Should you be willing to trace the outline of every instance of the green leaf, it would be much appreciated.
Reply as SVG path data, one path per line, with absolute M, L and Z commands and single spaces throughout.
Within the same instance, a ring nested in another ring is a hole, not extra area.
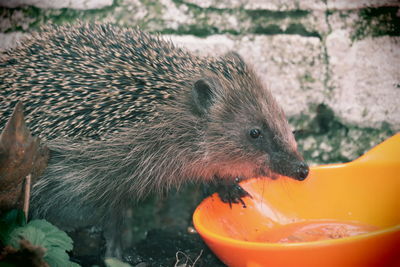
M 10 234 L 15 228 L 23 226 L 26 224 L 25 215 L 23 211 L 18 209 L 14 209 L 1 216 L 0 219 L 0 240 L 6 245 L 9 241 Z
M 69 256 L 65 250 L 65 249 L 59 247 L 53 246 L 52 246 L 48 248 L 47 249 L 44 259 L 51 267 L 80 267 L 80 265 L 69 260 Z
M 131 267 L 131 265 L 127 263 L 122 262 L 115 258 L 107 258 L 106 260 L 105 258 L 105 263 L 107 267 Z
M 44 232 L 37 228 L 26 225 L 27 226 L 17 228 L 13 230 L 10 234 L 10 238 L 8 243 L 6 243 L 6 245 L 10 245 L 14 247 L 15 248 L 19 248 L 20 244 L 19 243 L 21 239 L 25 239 L 29 241 L 32 245 L 40 246 L 44 247 L 42 243 L 45 243 L 46 234 Z
M 73 242 L 71 238 L 64 232 L 55 226 L 44 220 L 34 220 L 29 223 L 30 227 L 31 226 L 41 230 L 46 234 L 46 238 L 44 243 L 40 245 L 48 249 L 52 247 L 56 247 L 61 248 L 64 250 L 68 251 L 72 250 L 73 246 Z
M 11 245 L 15 247 L 19 247 L 19 239 L 22 238 L 30 241 L 34 245 L 41 246 L 49 250 L 52 248 L 59 248 L 63 250 L 69 251 L 73 248 L 72 244 L 73 242 L 71 238 L 64 232 L 59 229 L 55 226 L 44 220 L 34 220 L 30 222 L 24 227 L 20 227 L 13 230 L 11 234 L 11 239 L 12 241 Z
M 50 266 L 55 267 L 65 267 L 69 262 L 70 264 L 68 253 L 67 255 L 66 251 L 60 248 L 56 248 L 54 247 L 49 249 L 48 249 L 44 259 Z
M 55 226 L 45 220 L 33 220 L 24 226 L 15 228 L 10 232 L 7 244 L 16 248 L 20 248 L 20 239 L 26 239 L 33 245 L 42 247 L 46 249 L 44 259 L 51 267 L 79 267 L 79 265 L 69 261 L 69 255 L 65 252 L 72 250 L 73 246 L 72 245 L 73 241 L 67 234 Z

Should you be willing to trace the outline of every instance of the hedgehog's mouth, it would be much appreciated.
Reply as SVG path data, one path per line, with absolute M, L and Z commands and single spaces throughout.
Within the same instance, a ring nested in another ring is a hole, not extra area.
M 260 167 L 255 169 L 255 173 L 254 177 L 258 178 L 263 177 L 267 177 L 274 180 L 282 176 L 288 177 L 296 180 L 301 181 L 307 178 L 309 171 L 309 166 L 303 161 L 295 160 L 290 162 L 287 164 L 280 162 L 276 165 L 272 164 L 264 164 Z
M 307 164 L 303 161 L 299 160 L 292 160 L 287 162 L 283 161 L 282 161 L 277 164 L 272 164 L 271 169 L 272 172 L 282 176 L 290 177 L 291 178 L 300 181 L 302 181 L 307 178 L 307 177 L 309 173 L 309 168 Z
M 308 165 L 301 161 L 291 161 L 290 164 L 282 164 L 282 162 L 274 165 L 269 162 L 264 162 L 261 164 L 248 163 L 246 164 L 231 164 L 219 165 L 218 168 L 213 175 L 219 177 L 227 177 L 234 178 L 238 177 L 242 179 L 259 178 L 267 178 L 275 180 L 282 176 L 290 177 L 290 178 L 301 181 L 307 177 L 309 170 Z
M 261 177 L 272 179 L 274 180 L 280 178 L 278 177 L 282 175 L 278 173 L 273 171 L 272 169 L 266 166 L 262 166 L 262 167 L 256 169 L 255 173 L 254 178 L 263 178 Z

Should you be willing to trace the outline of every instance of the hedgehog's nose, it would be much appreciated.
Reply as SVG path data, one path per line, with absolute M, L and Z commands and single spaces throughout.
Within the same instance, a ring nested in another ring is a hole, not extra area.
M 309 168 L 307 164 L 303 162 L 301 162 L 298 167 L 296 171 L 296 176 L 297 180 L 302 181 L 308 176 L 309 172 Z

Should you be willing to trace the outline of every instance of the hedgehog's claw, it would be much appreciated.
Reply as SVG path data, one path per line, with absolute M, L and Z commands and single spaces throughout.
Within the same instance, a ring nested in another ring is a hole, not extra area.
M 247 197 L 251 197 L 251 195 L 246 191 L 238 184 L 241 180 L 240 178 L 236 178 L 233 183 L 232 181 L 228 182 L 225 180 L 220 180 L 217 187 L 217 192 L 219 197 L 224 203 L 228 203 L 230 207 L 232 207 L 232 203 L 238 204 L 238 203 L 242 204 L 242 208 L 246 208 L 246 204 L 242 198 Z

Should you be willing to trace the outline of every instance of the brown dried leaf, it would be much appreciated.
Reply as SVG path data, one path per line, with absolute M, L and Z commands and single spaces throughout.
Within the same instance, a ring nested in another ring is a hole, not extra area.
M 6 246 L 0 255 L 0 262 L 12 264 L 12 266 L 22 266 L 43 267 L 50 267 L 44 260 L 45 250 L 43 247 L 37 246 L 32 245 L 29 241 L 25 240 L 20 240 L 20 248 L 16 249 L 10 246 Z
M 32 136 L 25 123 L 23 112 L 23 107 L 22 103 L 18 102 L 14 109 L 13 113 L 2 132 L 0 136 L 0 215 L 5 211 L 14 208 L 22 208 L 23 202 L 23 186 L 25 177 L 31 173 L 32 175 L 32 185 L 36 180 L 43 172 L 47 165 L 49 155 L 49 151 L 47 147 L 40 143 L 40 139 Z

